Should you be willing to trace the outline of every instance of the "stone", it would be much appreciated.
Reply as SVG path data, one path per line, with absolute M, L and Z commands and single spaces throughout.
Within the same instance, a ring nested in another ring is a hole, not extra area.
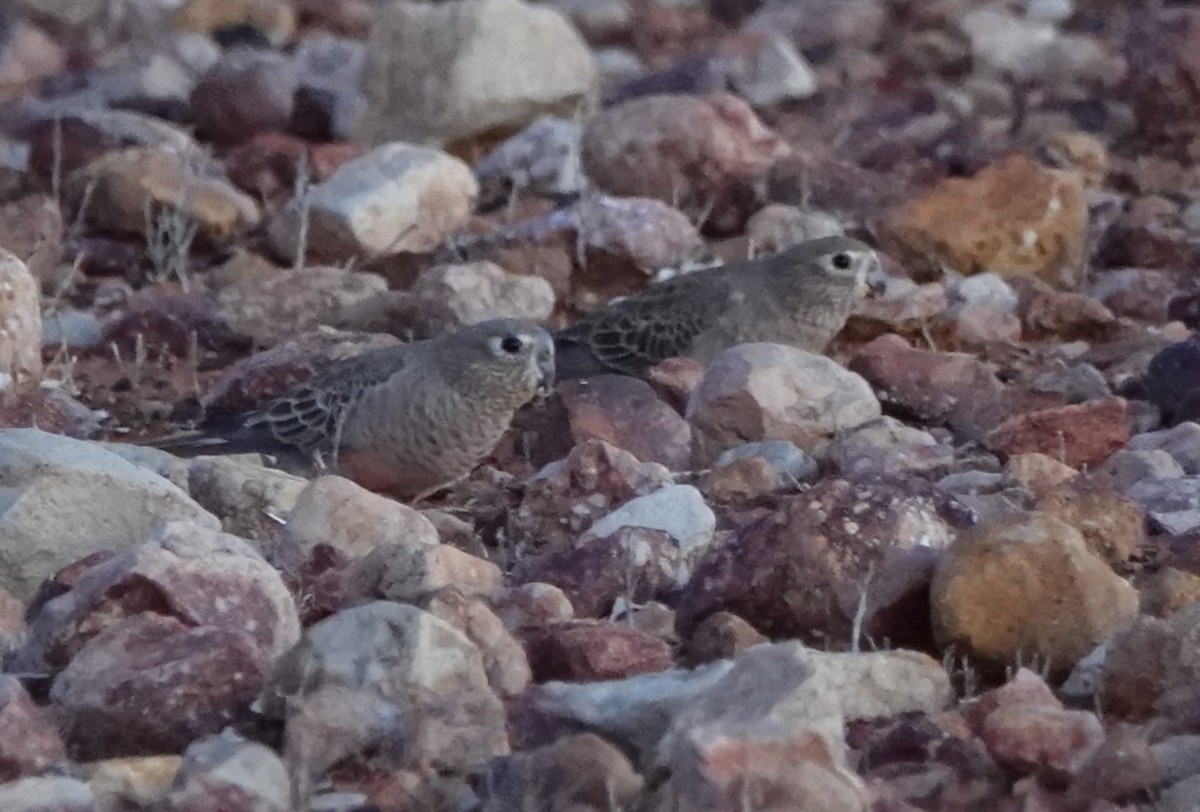
M 9 389 L 15 386 L 25 388 L 40 381 L 42 373 L 41 340 L 40 286 L 25 264 L 12 253 L 0 246 L 0 389 Z
M 366 44 L 358 39 L 337 36 L 325 30 L 317 30 L 302 36 L 292 54 L 300 78 L 290 129 L 302 137 L 322 141 L 352 141 L 354 130 L 366 104 L 360 88 L 367 57 Z
M 1167 619 L 1185 607 L 1200 600 L 1200 575 L 1172 567 L 1165 567 L 1145 578 L 1139 585 L 1142 612 L 1159 618 Z
M 939 648 L 953 647 L 960 655 L 969 657 L 978 668 L 996 670 L 1022 660 L 1040 662 L 1051 675 L 1066 675 L 1075 664 L 1137 613 L 1137 592 L 1088 549 L 1080 532 L 1060 520 L 1044 514 L 1032 513 L 1015 519 L 977 528 L 961 534 L 939 561 L 931 587 L 933 629 Z M 1003 579 L 993 574 L 1004 571 Z
M 292 117 L 294 100 L 299 84 L 298 67 L 292 57 L 275 51 L 247 48 L 234 48 L 226 51 L 221 59 L 199 78 L 190 96 L 189 107 L 199 135 L 206 140 L 225 145 L 243 143 L 258 134 L 285 129 Z
M 1044 281 L 1028 278 L 1015 278 L 1022 294 L 1018 312 L 1022 326 L 1022 335 L 1028 340 L 1055 338 L 1064 341 L 1081 340 L 1095 342 L 1103 342 L 1119 334 L 1119 323 L 1113 313 L 1097 300 L 1083 293 L 1054 290 Z
M 1134 485 L 1143 480 L 1155 480 L 1172 479 L 1184 476 L 1184 470 L 1170 454 L 1161 450 L 1131 450 L 1127 448 L 1112 454 L 1100 469 L 1099 473 L 1109 478 L 1115 489 L 1121 492 L 1128 492 Z
M 0 807 L 13 812 L 95 812 L 95 796 L 86 783 L 71 777 L 48 775 L 28 777 L 0 786 Z
M 435 249 L 467 222 L 478 188 L 474 175 L 463 162 L 435 149 L 391 141 L 341 164 L 329 178 L 311 188 L 270 221 L 267 232 L 273 250 L 292 261 L 303 246 L 309 259 L 320 262 L 341 263 L 349 259 L 402 252 L 421 252 Z M 387 52 L 396 52 L 393 42 Z
M 1184 607 L 1165 620 L 1141 614 L 1113 636 L 1107 647 L 1099 689 L 1104 698 L 1105 708 L 1119 718 L 1140 722 L 1155 715 L 1156 705 L 1169 692 L 1193 684 L 1200 671 L 1200 607 L 1200 603 Z
M 562 381 L 556 386 L 554 394 L 538 416 L 546 424 L 531 427 L 530 459 L 536 464 L 545 464 L 563 457 L 577 444 L 591 440 L 599 440 L 628 451 L 640 460 L 662 464 L 674 472 L 690 469 L 692 432 L 688 423 L 676 410 L 658 398 L 650 385 L 639 379 L 621 375 L 598 375 L 591 377 Z
M 1140 382 L 1147 399 L 1159 407 L 1163 415 L 1163 422 L 1168 427 L 1184 421 L 1200 421 L 1200 388 L 1194 384 L 1200 371 L 1200 332 L 1185 340 L 1171 344 L 1158 351 L 1150 361 Z
M 715 515 L 706 505 L 700 492 L 690 485 L 668 485 L 652 493 L 633 499 L 596 521 L 583 535 L 582 540 L 605 537 L 625 527 L 638 527 L 663 531 L 677 544 L 684 553 L 694 555 L 704 550 L 712 540 L 716 525 Z
M 505 627 L 499 616 L 490 609 L 483 598 L 471 595 L 455 585 L 430 592 L 421 603 L 422 608 L 458 629 L 479 648 L 489 683 L 499 696 L 506 698 L 518 696 L 527 688 L 532 678 L 530 666 L 522 644 Z
M 502 584 L 501 571 L 495 564 L 444 544 L 415 543 L 409 538 L 399 542 L 383 543 L 375 547 L 353 566 L 349 577 L 360 584 L 358 591 L 392 601 L 411 603 L 447 587 L 452 587 L 468 595 L 488 596 L 497 592 Z
M 1170 479 L 1138 481 L 1129 488 L 1128 496 L 1142 508 L 1153 525 L 1170 534 L 1181 535 L 1200 526 L 1200 476 L 1187 476 Z
M 599 810 L 615 806 L 620 808 L 632 805 L 642 792 L 644 781 L 623 753 L 600 737 L 588 732 L 562 738 L 543 747 L 509 756 L 490 765 L 482 784 L 487 788 L 480 812 L 506 812 L 526 804 L 545 809 Z M 562 781 L 563 776 L 571 776 L 571 781 Z
M 1189 421 L 1184 421 L 1168 429 L 1137 434 L 1132 437 L 1126 447 L 1132 450 L 1162 450 L 1171 455 L 1182 468 L 1185 474 L 1192 475 L 1200 474 L 1200 424 Z
M 0 677 L 0 782 L 12 782 L 25 777 L 41 774 L 67 761 L 66 751 L 58 732 L 42 708 L 38 707 L 16 677 L 5 675 Z
M 0 96 L 8 97 L 27 87 L 34 87 L 40 82 L 65 71 L 67 63 L 67 54 L 64 48 L 41 28 L 24 19 L 5 19 L 6 31 L 4 41 L 0 45 Z
M 1131 436 L 1128 404 L 1123 398 L 1109 398 L 1104 400 L 1033 411 L 1010 418 L 988 433 L 984 440 L 986 447 L 1004 456 L 1033 452 L 1047 454 L 1072 467 L 1098 466 L 1112 454 L 1125 446 Z
M 867 381 L 827 358 L 793 347 L 775 344 L 747 344 L 730 348 L 715 358 L 689 400 L 686 415 L 694 433 L 697 461 L 703 464 L 716 458 L 722 451 L 748 441 L 789 440 L 809 452 L 834 435 L 851 430 L 881 416 L 880 405 Z
M 278 47 L 290 39 L 296 28 L 296 14 L 290 4 L 281 0 L 188 0 L 178 6 L 172 22 L 178 27 L 211 35 L 221 30 L 242 25 L 249 25 L 265 36 L 272 45 Z
M 479 649 L 454 627 L 415 607 L 381 600 L 338 612 L 309 628 L 303 641 L 278 665 L 265 698 L 265 710 L 278 716 L 287 697 L 300 698 L 331 688 L 363 689 L 402 708 L 411 731 L 411 757 L 445 769 L 464 769 L 480 765 L 491 757 L 507 754 L 509 748 L 503 707 L 489 685 Z
M 0 205 L 0 246 L 23 263 L 39 284 L 43 292 L 52 295 L 63 281 L 64 274 L 62 267 L 64 226 L 62 213 L 57 202 L 46 195 L 31 194 Z
M 831 442 L 824 458 L 832 463 L 840 476 L 850 479 L 882 475 L 888 476 L 932 474 L 947 468 L 953 460 L 955 450 L 946 444 L 940 443 L 929 433 L 906 425 L 887 415 L 878 420 L 868 423 L 838 437 Z
M 568 621 L 574 619 L 574 610 L 569 599 L 561 589 L 550 584 L 530 582 L 506 588 L 490 599 L 491 607 L 509 631 L 514 632 L 526 626 L 546 625 Z
M 518 199 L 528 194 L 556 199 L 577 194 L 583 190 L 585 182 L 581 160 L 582 127 L 578 122 L 546 115 L 536 120 L 523 130 L 499 144 L 473 167 L 479 184 L 481 202 L 485 205 L 496 205 L 512 197 Z
M 399 744 L 405 735 L 405 721 L 399 708 L 367 691 L 334 687 L 319 690 L 300 699 L 289 710 L 286 721 L 284 752 L 289 775 L 316 783 L 332 767 L 340 762 L 354 760 L 374 750 L 384 763 L 393 762 Z
M 830 236 L 844 236 L 844 229 L 839 220 L 830 214 L 772 202 L 750 217 L 746 225 L 747 239 L 756 253 L 775 253 L 803 242 Z
M 308 485 L 308 480 L 276 470 L 226 457 L 204 457 L 193 460 L 187 467 L 187 491 L 200 505 L 220 519 L 223 531 L 243 538 L 260 540 L 271 538 L 281 519 L 291 513 L 300 495 Z
M 1005 475 L 1018 484 L 1036 498 L 1040 498 L 1064 483 L 1068 482 L 1079 476 L 1079 471 L 1045 454 L 1037 452 L 1030 453 L 1014 455 L 1007 460 L 1005 466 Z
M 184 520 L 215 531 L 221 523 L 168 481 L 88 442 L 31 429 L 7 429 L 0 432 L 0 487 L 6 495 L 0 528 L 0 585 L 19 599 L 28 601 L 43 580 L 61 568 L 99 550 L 123 550 L 141 542 L 153 528 L 168 520 Z
M 453 315 L 456 326 L 472 324 L 498 317 L 521 318 L 539 322 L 547 321 L 555 306 L 555 293 L 549 282 L 539 276 L 511 274 L 494 263 L 485 261 L 472 263 L 436 266 L 420 273 L 410 291 L 424 301 L 442 303 Z
M 492 132 L 516 131 L 547 114 L 569 115 L 586 104 L 596 91 L 597 73 L 592 55 L 580 36 L 555 8 L 512 0 L 495 3 L 469 3 L 444 6 L 398 5 L 375 17 L 367 47 L 369 56 L 363 83 L 369 109 L 358 130 L 359 139 L 374 143 L 390 138 L 443 143 L 468 139 Z M 555 65 L 552 71 L 529 70 L 533 64 Z
M 130 616 L 150 615 L 172 620 L 184 627 L 212 627 L 214 631 L 237 632 L 245 637 L 263 663 L 269 664 L 290 649 L 300 636 L 296 605 L 278 573 L 242 539 L 178 520 L 161 525 L 144 543 L 90 565 L 85 564 L 69 587 L 38 603 L 30 615 L 28 640 L 18 659 L 29 670 L 49 668 L 54 670 L 66 667 L 95 636 Z
M 798 0 L 784 4 L 767 3 L 744 22 L 744 29 L 750 31 L 775 31 L 783 33 L 792 38 L 798 48 L 805 49 L 823 46 L 853 46 L 869 49 L 878 43 L 887 35 L 887 10 L 872 0 L 847 0 L 832 6 L 820 0 Z
M 65 190 L 74 200 L 90 199 L 85 211 L 86 220 L 99 229 L 143 237 L 157 231 L 164 241 L 158 272 L 165 273 L 172 261 L 186 268 L 186 227 L 191 223 L 199 235 L 212 242 L 221 242 L 260 221 L 260 209 L 255 201 L 206 169 L 197 161 L 189 161 L 175 153 L 147 147 L 123 149 L 104 154 L 66 177 Z
M 328 544 L 352 555 L 363 556 L 383 545 L 396 545 L 410 550 L 439 544 L 438 532 L 430 520 L 409 506 L 373 493 L 342 477 L 325 475 L 311 481 L 298 497 L 285 529 L 285 537 L 305 549 L 321 544 Z
M 1101 477 L 1079 477 L 1036 496 L 1037 511 L 1051 515 L 1076 528 L 1082 535 L 1089 550 L 1102 558 L 1119 572 L 1142 553 L 1145 540 L 1145 514 L 1136 502 L 1107 485 Z
M 269 747 L 242 738 L 231 730 L 193 742 L 185 750 L 173 788 L 166 800 L 170 812 L 200 812 L 211 809 L 215 798 L 228 808 L 250 812 L 286 812 L 292 808 L 291 782 L 284 764 Z
M 613 623 L 573 621 L 538 627 L 525 627 L 519 634 L 526 651 L 535 682 L 562 681 L 574 683 L 613 680 L 666 670 L 674 664 L 670 645 L 653 635 Z
M 758 458 L 768 463 L 784 482 L 797 483 L 809 480 L 817 473 L 817 463 L 810 455 L 800 449 L 793 443 L 783 440 L 750 442 L 728 449 L 718 456 L 714 463 L 717 467 L 728 465 L 743 459 Z
M 707 227 L 726 233 L 740 228 L 753 210 L 748 207 L 749 185 L 766 174 L 775 160 L 791 152 L 785 141 L 764 125 L 745 102 L 725 93 L 705 98 L 682 96 L 646 96 L 611 107 L 585 122 L 582 146 L 584 170 L 600 189 L 613 195 L 652 197 L 677 206 L 694 221 L 707 213 Z
M 146 614 L 124 619 L 89 640 L 54 681 L 49 695 L 67 727 L 69 747 L 82 758 L 180 752 L 198 737 L 215 733 L 248 714 L 250 705 L 265 683 L 268 667 L 261 650 L 247 631 L 205 626 L 186 626 L 175 618 Z
M 1029 273 L 1056 287 L 1074 288 L 1081 282 L 1087 214 L 1081 179 L 1076 173 L 1046 169 L 1021 156 L 1012 156 L 979 172 L 973 178 L 947 178 L 929 192 L 890 211 L 882 224 L 883 243 L 905 266 L 929 276 L 937 272 L 940 262 L 964 274 L 990 271 L 1006 278 Z
M 0 659 L 5 660 L 19 647 L 23 644 L 26 634 L 25 607 L 23 603 L 6 590 L 0 587 Z
M 685 665 L 692 668 L 718 660 L 734 658 L 750 647 L 769 641 L 761 634 L 743 619 L 736 615 L 726 612 L 717 612 L 710 615 L 698 624 L 685 644 L 683 652 Z
M 721 611 L 734 613 L 771 638 L 796 637 L 826 646 L 843 646 L 849 641 L 863 590 L 889 551 L 942 550 L 950 545 L 955 530 L 939 513 L 938 499 L 903 482 L 852 483 L 841 479 L 825 479 L 803 493 L 784 496 L 773 509 L 740 526 L 733 538 L 714 546 L 697 563 L 676 604 L 678 629 L 685 639 L 706 616 Z
M 1035 391 L 1059 395 L 1068 404 L 1077 404 L 1095 400 L 1102 400 L 1111 396 L 1111 390 L 1103 374 L 1089 363 L 1078 363 L 1068 367 L 1049 370 L 1037 376 L 1032 383 L 1032 387 Z
M 89 764 L 88 784 L 95 794 L 102 809 L 107 805 L 119 809 L 124 805 L 152 807 L 163 803 L 178 772 L 182 758 L 176 754 L 105 759 Z

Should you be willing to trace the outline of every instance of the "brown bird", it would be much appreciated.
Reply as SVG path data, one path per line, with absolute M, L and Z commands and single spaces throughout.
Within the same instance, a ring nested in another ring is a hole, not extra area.
M 706 364 L 722 350 L 737 344 L 753 342 L 782 343 L 821 353 L 847 320 L 857 296 L 865 291 L 867 273 L 879 264 L 877 256 L 869 246 L 851 238 L 836 236 L 806 241 L 776 254 L 683 274 L 582 316 L 575 324 L 555 334 L 557 375 L 562 378 L 614 372 L 640 376 L 665 358 L 684 356 Z
M 550 335 L 535 322 L 513 319 L 496 319 L 469 326 L 445 336 L 372 351 L 341 361 L 255 412 L 216 419 L 198 431 L 159 440 L 149 445 L 185 455 L 213 453 L 265 453 L 332 461 L 331 466 L 368 488 L 418 500 L 468 474 L 498 443 L 518 409 L 553 387 L 555 350 Z

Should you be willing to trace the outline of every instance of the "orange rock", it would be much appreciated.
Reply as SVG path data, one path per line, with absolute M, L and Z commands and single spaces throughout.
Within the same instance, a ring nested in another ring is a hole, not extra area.
M 985 437 L 984 442 L 991 451 L 1008 456 L 1032 452 L 1041 452 L 1059 460 L 1070 467 L 1095 466 L 1101 463 L 1110 455 L 1125 446 L 1131 436 L 1128 420 L 1128 404 L 1123 398 L 1109 398 L 1103 400 L 1040 410 L 1018 415 L 1003 422 Z
M 1021 155 L 1013 155 L 967 179 L 948 178 L 921 197 L 893 208 L 880 225 L 885 247 L 919 276 L 937 276 L 943 264 L 965 274 L 991 271 L 1005 277 L 1033 274 L 1058 287 L 1076 287 L 1082 280 L 1087 217 L 1082 178 L 1077 172 L 1048 169 Z

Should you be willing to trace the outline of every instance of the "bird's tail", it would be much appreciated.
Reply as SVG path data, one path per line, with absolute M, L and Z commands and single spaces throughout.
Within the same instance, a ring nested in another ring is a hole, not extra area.
M 169 452 L 178 456 L 188 457 L 210 454 L 239 454 L 250 453 L 277 454 L 286 449 L 281 443 L 257 425 L 247 425 L 240 420 L 229 425 L 210 424 L 198 429 L 141 442 L 140 444 Z

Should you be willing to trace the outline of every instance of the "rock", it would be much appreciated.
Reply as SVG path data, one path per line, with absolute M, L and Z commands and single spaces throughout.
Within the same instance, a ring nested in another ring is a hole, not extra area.
M 13 812 L 95 812 L 95 797 L 88 785 L 74 778 L 49 775 L 23 778 L 0 786 L 0 807 Z
M 595 93 L 596 69 L 589 49 L 568 22 L 553 8 L 510 0 L 493 3 L 474 3 L 445 6 L 401 5 L 376 16 L 367 46 L 369 55 L 364 84 L 369 109 L 359 129 L 360 139 L 376 143 L 388 138 L 441 142 L 464 140 L 491 132 L 516 131 L 546 114 L 570 115 Z M 555 65 L 554 71 L 529 70 L 533 64 Z
M 812 67 L 787 36 L 775 31 L 762 33 L 751 33 L 727 40 L 719 50 L 717 60 L 719 64 L 718 71 L 726 75 L 738 95 L 756 107 L 771 107 L 782 103 L 807 99 L 818 91 L 817 77 Z
M 487 789 L 480 812 L 503 812 L 520 808 L 523 804 L 545 809 L 599 810 L 614 806 L 620 808 L 632 805 L 641 793 L 644 781 L 621 751 L 594 734 L 584 733 L 562 738 L 547 746 L 509 756 L 490 765 L 483 784 Z M 572 776 L 569 782 L 562 782 L 562 776 Z
M 951 647 L 984 669 L 1001 669 L 1023 658 L 1035 658 L 1052 674 L 1064 675 L 1083 657 L 1137 613 L 1137 592 L 1088 550 L 1079 531 L 1048 515 L 1035 513 L 965 532 L 943 555 L 930 588 L 934 634 L 941 648 Z M 995 579 L 993 572 L 1004 571 L 1004 579 Z
M 57 311 L 49 311 L 43 314 L 41 340 L 42 345 L 45 349 L 66 347 L 71 350 L 86 350 L 95 348 L 102 340 L 102 330 L 100 322 L 93 313 L 71 309 L 65 309 Z
M 387 290 L 387 282 L 378 275 L 329 267 L 312 267 L 301 270 L 286 270 L 224 287 L 215 295 L 220 315 L 234 329 L 253 338 L 261 344 L 271 344 L 319 326 L 340 322 L 345 314 L 357 306 L 372 300 Z
M 202 457 L 191 462 L 187 467 L 187 491 L 199 504 L 219 518 L 225 532 L 248 539 L 267 539 L 278 526 L 278 521 L 292 512 L 299 496 L 309 484 L 305 479 L 272 469 L 225 457 Z
M 1141 595 L 1141 608 L 1143 613 L 1160 618 L 1167 619 L 1185 607 L 1200 600 L 1200 575 L 1172 567 L 1166 567 L 1151 574 L 1140 583 L 1139 588 Z
M 205 626 L 186 626 L 175 618 L 144 614 L 114 624 L 86 643 L 54 681 L 50 696 L 68 727 L 70 748 L 84 758 L 180 751 L 198 737 L 217 732 L 247 714 L 250 705 L 263 686 L 268 668 L 263 651 L 246 631 Z
M 514 632 L 526 626 L 545 625 L 568 621 L 574 618 L 574 611 L 569 599 L 561 589 L 549 584 L 531 582 L 507 588 L 491 598 L 491 606 L 508 630 Z
M 518 696 L 528 686 L 532 677 L 529 662 L 521 643 L 510 633 L 501 620 L 480 597 L 470 595 L 456 585 L 430 592 L 421 603 L 422 608 L 458 629 L 479 648 L 490 685 L 500 697 L 507 698 Z
M 494 263 L 484 262 L 436 266 L 419 274 L 410 291 L 423 300 L 444 303 L 456 319 L 456 326 L 472 324 L 498 317 L 521 318 L 542 322 L 548 319 L 555 307 L 555 294 L 549 282 L 539 276 L 510 274 Z
M 628 451 L 640 460 L 662 464 L 674 472 L 690 468 L 692 431 L 690 426 L 677 411 L 657 397 L 650 385 L 638 379 L 620 375 L 600 375 L 560 382 L 551 400 L 538 415 L 547 425 L 531 427 L 530 458 L 536 464 L 545 464 L 563 457 L 577 444 L 591 440 L 599 440 Z
M 694 555 L 703 551 L 712 540 L 716 524 L 715 515 L 705 504 L 701 493 L 690 485 L 668 485 L 652 493 L 633 499 L 595 522 L 585 533 L 581 540 L 605 537 L 625 527 L 634 527 L 660 530 L 668 535 L 684 553 Z
M 829 446 L 826 457 L 834 465 L 841 476 L 850 479 L 872 476 L 920 475 L 946 469 L 954 459 L 954 448 L 938 442 L 930 433 L 907 426 L 893 418 L 885 416 L 878 421 L 866 424 L 836 438 Z
M 323 327 L 278 344 L 270 349 L 245 357 L 231 365 L 212 382 L 201 396 L 201 403 L 209 413 L 235 413 L 254 410 L 334 363 L 370 350 L 397 345 L 398 341 L 394 336 L 345 332 Z
M 1167 452 L 1160 450 L 1146 450 L 1140 451 L 1123 449 L 1111 455 L 1099 470 L 1100 474 L 1108 477 L 1117 491 L 1128 492 L 1134 485 L 1143 480 L 1155 480 L 1172 479 L 1184 476 L 1184 471 L 1177 461 Z
M 1194 384 L 1200 371 L 1200 334 L 1195 334 L 1187 340 L 1171 344 L 1160 351 L 1151 359 L 1141 382 L 1148 399 L 1162 410 L 1164 424 L 1171 426 L 1184 421 L 1200 421 L 1200 388 Z
M 685 664 L 692 668 L 718 660 L 734 658 L 750 647 L 769 641 L 742 618 L 727 612 L 717 612 L 704 619 L 693 631 L 690 638 L 686 641 L 684 649 Z
M 767 3 L 743 23 L 743 29 L 750 31 L 774 31 L 784 33 L 791 38 L 798 48 L 805 49 L 823 46 L 855 46 L 868 49 L 875 45 L 887 34 L 887 10 L 874 0 L 848 0 L 832 6 L 820 0 L 800 0 L 783 4 Z
M 5 19 L 6 31 L 4 41 L 0 45 L 0 88 L 4 88 L 4 95 L 8 96 L 15 89 L 35 86 L 40 82 L 64 71 L 67 64 L 67 52 L 42 29 L 27 20 L 19 19 Z
M 51 721 L 14 676 L 0 676 L 0 782 L 12 782 L 28 776 L 40 774 L 66 762 L 67 758 L 63 743 Z
M 1154 270 L 1137 268 L 1126 268 L 1104 272 L 1087 289 L 1088 295 L 1117 315 L 1152 323 L 1162 323 L 1169 320 L 1171 302 L 1181 293 L 1173 275 Z
M 361 40 L 335 36 L 326 30 L 318 30 L 304 36 L 297 44 L 293 56 L 300 77 L 291 124 L 292 131 L 308 139 L 323 141 L 352 141 L 354 129 L 367 101 L 359 90 L 367 57 L 366 46 Z
M 214 530 L 220 527 L 219 520 L 204 510 L 177 487 L 158 476 L 92 444 L 32 429 L 7 429 L 0 432 L 0 486 L 8 492 L 7 505 L 0 520 L 0 585 L 22 600 L 30 598 L 41 582 L 59 569 L 95 551 L 125 549 L 144 540 L 151 529 L 165 521 L 181 520 Z
M 455 588 L 466 594 L 486 596 L 496 593 L 501 586 L 501 572 L 495 564 L 443 544 L 415 543 L 410 536 L 398 542 L 384 543 L 375 547 L 353 566 L 351 577 L 362 593 L 397 602 L 412 603 L 447 587 Z
M 211 809 L 215 798 L 230 809 L 250 812 L 286 812 L 292 808 L 291 782 L 283 762 L 266 746 L 245 740 L 231 730 L 193 742 L 186 750 L 171 792 L 167 799 L 167 805 L 171 812 L 200 812 Z
M 72 584 L 32 607 L 28 640 L 18 659 L 28 670 L 65 667 L 97 635 L 127 617 L 149 614 L 176 622 L 181 628 L 201 627 L 243 635 L 262 662 L 268 665 L 292 647 L 301 633 L 295 604 L 278 573 L 241 539 L 186 522 L 169 522 L 150 535 L 145 543 L 83 568 Z
M 209 241 L 220 242 L 232 237 L 236 232 L 257 224 L 260 218 L 259 205 L 223 179 L 209 174 L 174 153 L 148 147 L 125 149 L 104 154 L 70 175 L 65 184 L 67 194 L 80 201 L 92 189 L 85 212 L 86 220 L 97 228 L 124 234 L 143 236 L 157 229 L 164 242 L 159 272 L 164 272 L 172 262 L 178 262 L 186 274 L 186 241 L 183 236 L 189 224 L 194 225 L 200 235 Z
M 801 209 L 795 206 L 774 203 L 764 207 L 750 217 L 746 225 L 747 238 L 757 253 L 776 253 L 796 244 L 823 237 L 844 235 L 844 229 L 838 219 L 824 212 Z
M 461 632 L 430 614 L 412 606 L 378 601 L 339 612 L 308 629 L 304 640 L 278 665 L 267 696 L 267 710 L 277 714 L 283 697 L 305 697 L 317 691 L 337 687 L 366 689 L 402 709 L 412 734 L 405 746 L 411 757 L 445 769 L 463 769 L 479 765 L 491 757 L 507 754 L 509 748 L 503 707 L 490 688 L 479 650 Z
M 332 767 L 340 762 L 375 751 L 378 760 L 390 763 L 405 735 L 405 721 L 399 708 L 367 691 L 335 687 L 317 691 L 296 702 L 287 713 L 284 749 L 289 775 L 301 781 L 317 782 Z
M 1044 772 L 1065 777 L 1076 774 L 1097 751 L 1106 736 L 1100 721 L 1092 712 L 1065 710 L 1039 676 L 1022 667 L 1007 685 L 983 695 L 972 713 L 974 727 L 998 763 L 1021 774 Z M 1043 694 L 1029 698 L 1030 688 L 1013 688 L 1022 683 L 1039 685 Z
M 1020 454 L 1010 457 L 1005 464 L 1005 475 L 1038 499 L 1050 492 L 1058 486 L 1077 478 L 1080 474 L 1077 470 L 1046 455 L 1038 452 L 1031 452 L 1026 454 Z
M 438 247 L 467 221 L 479 188 L 469 168 L 459 160 L 435 149 L 392 141 L 344 163 L 327 179 L 310 190 L 269 222 L 268 235 L 273 249 L 288 260 L 295 258 L 302 243 L 307 255 L 313 260 L 340 264 L 351 258 L 403 252 L 423 252 Z M 387 52 L 396 52 L 394 42 Z
M 0 660 L 6 660 L 24 641 L 26 633 L 25 612 L 25 605 L 6 590 L 0 588 Z
M 1141 614 L 1116 634 L 1107 646 L 1100 687 L 1107 709 L 1119 718 L 1141 721 L 1154 714 L 1156 703 L 1169 692 L 1192 684 L 1200 673 L 1200 648 L 1197 643 L 1200 626 L 1200 604 L 1193 604 L 1180 610 L 1165 620 Z
M 1200 474 L 1200 424 L 1186 420 L 1169 429 L 1142 433 L 1131 437 L 1127 447 L 1131 450 L 1162 450 L 1171 455 L 1178 463 L 1186 474 L 1193 475 Z
M 810 455 L 798 448 L 795 444 L 785 440 L 744 443 L 722 452 L 714 462 L 715 466 L 725 466 L 740 460 L 750 458 L 758 458 L 767 462 L 784 482 L 797 483 L 811 479 L 817 472 L 817 463 Z
M 26 387 L 40 380 L 42 372 L 41 343 L 41 324 L 39 284 L 24 263 L 13 254 L 0 246 L 0 389 L 9 389 L 14 385 Z
M 163 803 L 179 770 L 182 759 L 178 754 L 107 759 L 90 763 L 88 784 L 95 794 L 101 809 L 128 806 L 154 807 Z
M 63 216 L 57 202 L 45 195 L 31 194 L 0 205 L 0 246 L 22 261 L 46 294 L 53 294 L 65 276 L 60 265 L 63 255 Z
M 1081 180 L 1077 174 L 1043 168 L 1026 158 L 1014 155 L 968 179 L 949 178 L 923 195 L 890 211 L 881 230 L 887 248 L 907 267 L 928 275 L 937 272 L 937 263 L 943 263 L 966 275 L 988 270 L 1005 278 L 1029 273 L 1056 287 L 1076 287 L 1082 279 L 1087 212 Z
M 299 85 L 298 69 L 294 59 L 287 55 L 272 51 L 247 48 L 236 48 L 225 52 L 222 59 L 200 77 L 190 96 L 190 109 L 199 135 L 206 140 L 228 145 L 242 143 L 261 133 L 285 129 L 292 117 L 294 98 Z
M 519 633 L 526 650 L 534 680 L 540 683 L 554 680 L 578 683 L 620 679 L 639 674 L 653 673 L 670 668 L 674 662 L 670 646 L 658 637 L 625 626 L 612 623 L 589 623 L 582 620 L 539 627 L 527 627 Z
M 363 556 L 386 543 L 410 550 L 439 544 L 438 532 L 429 519 L 409 506 L 373 493 L 342 477 L 327 475 L 313 480 L 298 497 L 285 529 L 285 537 L 305 549 L 320 544 L 328 544 L 356 556 Z
M 725 450 L 746 441 L 789 440 L 808 452 L 832 436 L 856 428 L 880 416 L 880 404 L 866 381 L 827 358 L 789 346 L 774 344 L 750 344 L 729 348 L 714 359 L 688 402 L 687 417 L 693 428 L 698 461 L 703 465 Z
M 1167 533 L 1181 535 L 1200 526 L 1200 476 L 1189 476 L 1170 479 L 1139 481 L 1130 487 L 1127 495 L 1142 508 L 1152 523 Z
M 1078 363 L 1064 369 L 1053 369 L 1039 375 L 1033 380 L 1032 387 L 1035 391 L 1059 395 L 1068 404 L 1084 403 L 1090 401 L 1103 400 L 1111 396 L 1111 390 L 1103 374 L 1089 363 Z
M 724 94 L 705 98 L 681 96 L 647 96 L 609 108 L 585 122 L 582 146 L 584 170 L 600 189 L 615 195 L 653 197 L 675 205 L 695 221 L 708 212 L 707 226 L 723 232 L 737 230 L 753 210 L 747 206 L 751 184 L 767 172 L 776 159 L 791 151 L 785 142 L 763 124 L 743 101 Z
M 1055 337 L 1063 341 L 1079 340 L 1098 342 L 1106 341 L 1119 334 L 1119 324 L 1113 313 L 1094 298 L 1081 293 L 1054 290 L 1041 280 L 1025 278 L 1016 278 L 1022 293 L 1018 312 L 1023 327 L 1022 334 L 1028 341 Z
M 1082 535 L 1089 550 L 1102 558 L 1119 571 L 1140 555 L 1145 538 L 1145 515 L 1141 508 L 1130 498 L 1114 490 L 1099 477 L 1079 477 L 1036 496 L 1037 511 L 1051 515 L 1076 528 Z
M 581 160 L 582 126 L 574 121 L 547 116 L 538 119 L 523 130 L 498 145 L 473 168 L 479 184 L 481 202 L 485 205 L 496 205 L 512 197 L 519 199 L 528 194 L 556 199 L 578 194 L 584 188 L 585 180 Z
M 1050 455 L 1073 467 L 1096 466 L 1102 463 L 1114 452 L 1124 447 L 1130 438 L 1128 402 L 1120 398 L 1109 399 L 1030 412 L 1009 419 L 988 433 L 984 440 L 986 448 L 1006 456 L 1037 451 Z
M 242 25 L 250 26 L 265 37 L 271 45 L 278 47 L 290 39 L 296 28 L 296 14 L 291 5 L 281 0 L 188 0 L 177 8 L 173 21 L 177 27 L 212 35 L 222 30 Z
M 736 614 L 770 637 L 794 637 L 842 646 L 849 638 L 864 586 L 889 550 L 910 550 L 920 547 L 942 550 L 949 545 L 954 531 L 940 515 L 935 500 L 908 485 L 887 482 L 857 483 L 827 478 L 803 494 L 780 498 L 778 508 L 742 526 L 734 538 L 712 547 L 696 565 L 677 602 L 677 626 L 685 639 L 706 616 L 722 610 Z
M 661 269 L 690 265 L 707 252 L 705 244 L 692 222 L 684 213 L 665 202 L 649 197 L 613 197 L 595 194 L 584 197 L 568 212 L 567 228 L 574 231 L 573 239 L 574 253 L 579 258 L 571 275 L 570 302 L 580 309 L 590 310 L 606 304 L 611 298 L 636 292 L 644 288 Z

